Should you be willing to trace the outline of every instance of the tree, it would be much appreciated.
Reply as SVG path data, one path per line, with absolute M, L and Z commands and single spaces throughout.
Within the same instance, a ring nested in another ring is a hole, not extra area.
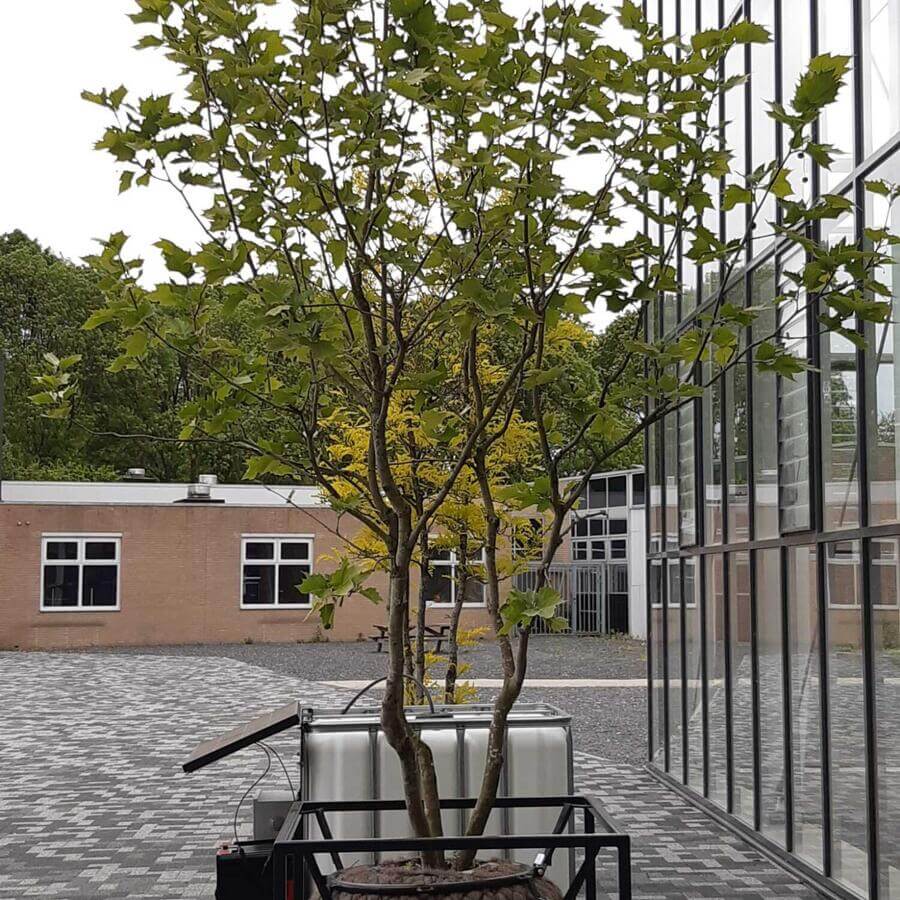
M 175 441 L 181 426 L 177 415 L 191 388 L 182 360 L 163 347 L 147 355 L 135 367 L 111 377 L 108 369 L 117 360 L 122 334 L 110 329 L 99 335 L 88 335 L 81 325 L 103 302 L 96 275 L 87 267 L 64 260 L 17 230 L 0 237 L 0 352 L 7 356 L 5 387 L 6 408 L 2 471 L 5 477 L 62 480 L 115 480 L 130 466 L 141 466 L 162 480 L 190 479 L 200 471 L 214 471 L 225 477 L 240 477 L 239 459 L 234 452 L 216 446 L 192 447 Z M 43 365 L 45 354 L 79 363 L 80 391 L 70 415 L 60 420 L 34 416 L 29 396 L 33 394 L 32 373 Z M 129 437 L 140 431 L 171 439 L 167 442 Z
M 646 23 L 636 3 L 624 0 L 617 17 L 634 42 L 632 54 L 610 45 L 602 33 L 608 14 L 592 4 L 553 3 L 519 21 L 493 0 L 434 5 L 430 0 L 299 0 L 292 23 L 281 30 L 265 25 L 266 3 L 253 0 L 139 0 L 135 21 L 149 26 L 141 46 L 161 47 L 187 78 L 186 96 L 129 99 L 125 88 L 86 94 L 117 117 L 98 145 L 122 163 L 122 187 L 168 180 L 205 226 L 207 239 L 198 249 L 160 243 L 171 276 L 151 289 L 141 286 L 141 261 L 127 255 L 125 235 L 114 235 L 93 260 L 108 302 L 90 325 L 113 321 L 129 333 L 124 358 L 137 359 L 162 346 L 185 358 L 202 389 L 183 409 L 184 439 L 218 440 L 251 453 L 247 476 L 292 475 L 313 480 L 334 505 L 384 542 L 390 651 L 381 720 L 386 739 L 399 755 L 409 819 L 417 835 L 440 835 L 439 799 L 432 756 L 405 719 L 403 687 L 411 571 L 418 547 L 466 471 L 473 473 L 484 523 L 484 580 L 504 678 L 493 707 L 484 777 L 467 831 L 481 833 L 496 797 L 502 765 L 506 719 L 523 686 L 531 629 L 538 618 L 554 623 L 557 598 L 546 576 L 585 480 L 652 423 L 702 394 L 705 362 L 726 368 L 747 357 L 742 337 L 757 314 L 715 295 L 703 316 L 670 337 L 643 328 L 680 288 L 674 253 L 721 270 L 724 285 L 741 260 L 762 201 L 774 194 L 781 206 L 780 239 L 803 247 L 807 262 L 789 293 L 821 308 L 827 325 L 856 340 L 855 321 L 886 317 L 875 274 L 891 235 L 872 232 L 867 246 L 826 246 L 815 240 L 815 222 L 844 212 L 849 201 L 828 195 L 811 206 L 792 196 L 790 161 L 802 153 L 827 166 L 831 151 L 811 139 L 812 124 L 840 89 L 850 60 L 826 55 L 814 59 L 788 106 L 771 108 L 785 135 L 783 155 L 748 174 L 733 171 L 711 106 L 742 80 L 721 78 L 725 56 L 770 36 L 746 20 L 695 36 L 688 45 Z M 598 299 L 613 311 L 638 311 L 620 360 L 569 405 L 573 426 L 566 434 L 549 398 L 565 376 L 548 339 L 560 321 L 579 320 Z M 536 588 L 502 595 L 498 550 L 503 507 L 536 508 L 547 520 Z M 518 481 L 491 470 L 491 453 L 517 415 L 535 424 L 540 460 L 539 476 Z M 423 497 L 410 496 L 404 473 L 421 459 L 390 434 L 391 410 L 403 393 L 427 437 L 420 456 L 441 476 Z M 744 236 L 725 242 L 703 224 L 720 179 L 723 209 L 748 209 Z M 320 575 L 319 606 L 327 620 L 341 596 L 364 587 L 366 575 L 347 564 L 334 576 Z M 752 348 L 757 365 L 790 376 L 803 366 L 770 335 Z M 558 160 L 593 153 L 603 182 L 590 190 L 564 180 Z M 57 370 L 41 380 L 48 406 L 63 410 L 76 394 L 77 376 Z M 219 336 L 214 326 L 245 309 L 255 325 L 250 347 Z M 333 451 L 348 424 L 365 434 L 364 460 Z M 588 461 L 583 476 L 563 485 L 562 474 L 576 452 Z M 625 210 L 638 213 L 654 227 L 628 231 Z M 508 335 L 515 352 L 496 360 L 496 335 Z M 638 423 L 620 414 L 647 401 L 650 407 Z M 636 358 L 644 375 L 627 383 L 622 377 Z M 260 425 L 249 435 L 240 427 L 249 415 Z M 453 864 L 466 868 L 472 854 L 459 853 Z

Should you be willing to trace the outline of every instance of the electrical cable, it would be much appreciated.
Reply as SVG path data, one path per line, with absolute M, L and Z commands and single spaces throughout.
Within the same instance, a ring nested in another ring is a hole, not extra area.
M 280 753 L 272 746 L 262 741 L 257 742 L 264 748 L 272 752 L 280 764 L 289 785 L 292 794 L 296 795 L 291 777 Z
M 262 774 L 249 786 L 240 799 L 235 810 L 233 823 L 233 827 L 235 844 L 239 842 L 238 833 L 238 818 L 241 807 L 248 796 L 265 778 L 271 770 L 272 758 L 271 752 L 267 746 L 260 741 L 256 744 L 265 752 L 267 760 L 266 767 Z

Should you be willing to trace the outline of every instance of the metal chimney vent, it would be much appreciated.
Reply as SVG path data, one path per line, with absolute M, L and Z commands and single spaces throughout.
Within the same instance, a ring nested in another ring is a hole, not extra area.
M 153 479 L 147 475 L 145 468 L 141 467 L 132 467 L 127 469 L 125 473 L 122 477 L 122 481 L 152 481 Z
M 205 501 L 211 499 L 211 489 L 209 484 L 201 482 L 189 485 L 187 491 L 187 495 L 188 499 Z
M 218 479 L 217 475 L 213 474 L 199 474 L 198 477 L 198 483 L 201 485 L 207 485 L 212 486 L 218 484 Z
M 219 504 L 225 502 L 223 498 L 213 498 L 211 495 L 211 484 L 200 482 L 188 485 L 186 495 L 184 498 L 174 501 L 177 503 L 194 503 Z

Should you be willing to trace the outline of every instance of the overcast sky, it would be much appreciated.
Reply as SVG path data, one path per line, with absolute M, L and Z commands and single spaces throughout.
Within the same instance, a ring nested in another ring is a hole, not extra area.
M 17 228 L 59 253 L 76 261 L 96 248 L 93 239 L 121 230 L 132 236 L 131 248 L 152 261 L 152 242 L 163 236 L 186 245 L 198 239 L 200 232 L 172 190 L 158 184 L 118 195 L 118 172 L 112 156 L 92 149 L 109 120 L 107 110 L 79 99 L 81 90 L 126 85 L 134 94 L 178 92 L 176 69 L 157 53 L 132 49 L 141 32 L 126 16 L 134 8 L 130 0 L 5 0 L 0 40 L 0 120 L 4 123 L 0 146 L 0 234 Z M 610 317 L 600 309 L 592 318 L 600 328 Z M 525 0 L 504 3 L 514 13 L 525 6 Z M 161 273 L 151 262 L 150 275 Z

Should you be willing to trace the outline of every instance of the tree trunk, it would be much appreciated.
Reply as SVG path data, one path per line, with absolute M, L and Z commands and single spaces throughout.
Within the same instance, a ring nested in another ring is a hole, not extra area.
M 414 674 L 419 684 L 424 685 L 426 680 L 425 651 L 425 631 L 427 607 L 427 583 L 430 571 L 428 554 L 429 550 L 429 543 L 427 530 L 423 530 L 419 541 L 421 561 L 420 570 L 419 596 L 416 620 L 416 634 Z M 418 703 L 425 703 L 425 698 L 423 690 L 417 686 Z
M 461 613 L 465 599 L 469 579 L 468 564 L 468 534 L 464 530 L 460 536 L 459 546 L 460 556 L 458 567 L 457 592 L 451 614 L 448 638 L 448 660 L 445 680 L 444 699 L 446 704 L 453 704 L 455 699 L 455 693 L 458 670 L 458 659 L 459 655 L 458 632 Z
M 404 650 L 409 618 L 409 596 L 411 557 L 401 535 L 393 554 L 389 583 L 388 616 L 388 673 L 381 708 L 381 723 L 387 741 L 397 754 L 400 764 L 407 810 L 414 833 L 419 837 L 439 836 L 441 832 L 439 798 L 433 759 L 429 748 L 420 739 L 407 722 L 404 709 Z M 428 865 L 441 866 L 445 865 L 442 853 L 425 853 L 422 860 Z

